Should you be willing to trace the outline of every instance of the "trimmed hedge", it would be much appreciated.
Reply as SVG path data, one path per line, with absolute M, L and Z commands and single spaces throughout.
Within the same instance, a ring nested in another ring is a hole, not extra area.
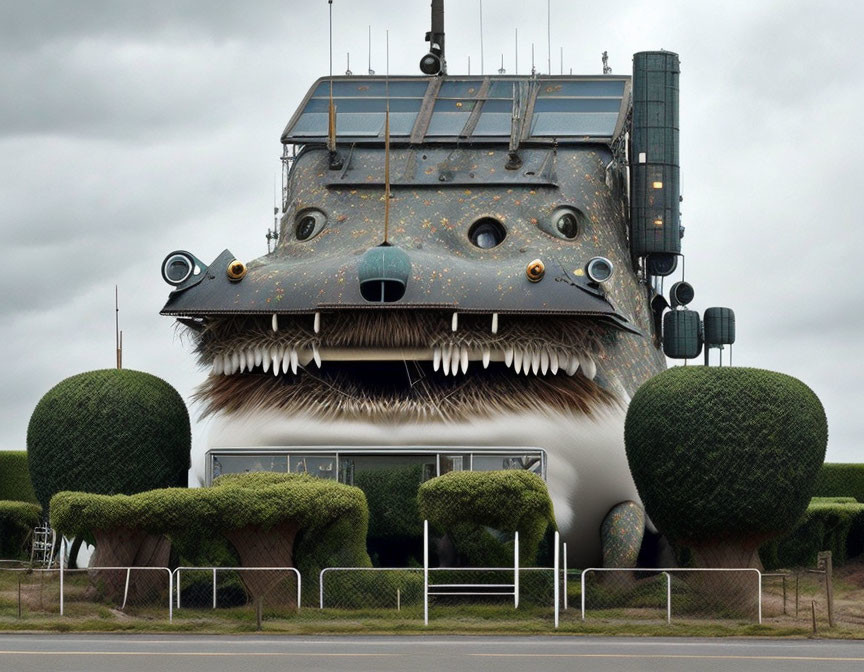
M 785 536 L 771 541 L 760 548 L 760 557 L 766 569 L 801 567 L 811 567 L 816 564 L 818 552 L 825 550 L 831 550 L 835 566 L 843 565 L 847 560 L 864 553 L 864 503 L 860 503 L 851 497 L 814 498 L 794 529 Z
M 194 489 L 174 488 L 148 491 L 132 495 L 100 495 L 77 492 L 60 492 L 51 499 L 51 524 L 58 532 L 70 536 L 87 535 L 96 530 L 129 528 L 186 540 L 205 529 L 215 538 L 226 531 L 257 527 L 265 531 L 286 521 L 296 522 L 300 528 L 294 544 L 295 565 L 304 575 L 315 576 L 324 566 L 371 566 L 364 544 L 369 520 L 364 494 L 357 488 L 303 474 L 285 474 L 262 472 L 220 476 L 211 487 Z
M 829 497 L 844 496 L 851 497 L 864 504 L 864 464 L 834 463 L 825 463 L 819 473 L 814 488 L 814 497 Z
M 27 451 L 0 451 L 0 500 L 38 503 L 31 481 L 27 461 Z
M 146 373 L 130 370 L 108 369 L 84 373 L 65 379 L 53 388 L 40 400 L 30 419 L 27 435 L 28 461 L 33 486 L 38 499 L 46 509 L 53 495 L 61 491 L 81 491 L 107 495 L 136 493 L 152 489 L 187 485 L 190 462 L 191 434 L 188 411 L 178 392 L 165 381 Z
M 812 487 L 824 459 L 827 442 L 827 420 L 819 398 L 801 381 L 781 373 L 749 368 L 675 367 L 650 379 L 638 390 L 630 404 L 625 425 L 625 440 L 629 465 L 641 498 L 653 523 L 672 540 L 696 547 L 732 543 L 755 550 L 759 543 L 794 527 L 810 501 Z
M 41 522 L 41 509 L 37 504 L 15 501 L 0 501 L 0 558 L 7 559 L 23 559 L 30 556 L 25 547 L 28 534 Z
M 452 472 L 425 482 L 419 489 L 418 498 L 420 513 L 433 527 L 449 536 L 461 560 L 475 566 L 507 566 L 512 563 L 512 533 L 520 532 L 520 563 L 527 565 L 535 562 L 541 542 L 547 529 L 555 525 L 553 507 L 545 482 L 536 474 L 519 470 L 482 472 Z

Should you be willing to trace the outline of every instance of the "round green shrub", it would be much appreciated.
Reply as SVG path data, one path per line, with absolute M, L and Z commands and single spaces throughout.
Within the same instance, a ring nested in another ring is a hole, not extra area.
M 0 451 L 0 500 L 37 503 L 37 499 L 32 485 L 28 468 L 26 451 Z
M 41 522 L 41 509 L 37 504 L 17 501 L 0 501 L 0 559 L 23 559 L 29 555 L 25 547 L 28 535 Z
M 32 482 L 38 499 L 46 509 L 53 494 L 62 491 L 79 491 L 103 494 L 130 494 L 152 489 L 187 485 L 190 462 L 191 435 L 188 411 L 179 393 L 165 381 L 142 371 L 108 369 L 79 374 L 63 380 L 41 399 L 31 417 L 27 434 L 28 461 Z
M 818 396 L 799 380 L 780 373 L 748 368 L 675 367 L 650 379 L 637 391 L 629 406 L 625 426 L 625 441 L 629 466 L 641 498 L 653 523 L 673 541 L 696 547 L 732 540 L 754 549 L 762 541 L 792 529 L 808 506 L 813 485 L 824 459 L 827 443 L 827 420 Z
M 449 535 L 461 556 L 474 566 L 505 562 L 505 566 L 512 562 L 512 533 L 518 531 L 520 535 L 520 562 L 525 565 L 535 562 L 540 544 L 547 529 L 555 524 L 553 508 L 545 482 L 536 474 L 519 470 L 482 472 L 452 472 L 425 482 L 419 489 L 418 498 L 420 513 L 436 529 Z M 509 553 L 502 542 L 503 535 L 507 538 Z

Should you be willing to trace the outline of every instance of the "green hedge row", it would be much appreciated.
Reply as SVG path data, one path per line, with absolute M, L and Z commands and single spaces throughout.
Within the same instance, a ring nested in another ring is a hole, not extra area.
M 0 501 L 0 559 L 26 559 L 29 555 L 26 545 L 28 535 L 39 523 L 41 519 L 41 507 L 30 502 L 8 501 Z
M 0 500 L 38 503 L 31 481 L 27 461 L 27 451 L 0 451 Z
M 814 491 L 814 497 L 833 497 L 842 496 L 855 498 L 859 502 L 864 503 L 864 464 L 825 463 L 822 467 L 815 484 Z
M 520 564 L 529 565 L 536 561 L 541 542 L 548 528 L 555 526 L 553 507 L 545 482 L 536 474 L 519 470 L 482 472 L 452 472 L 426 482 L 419 488 L 418 499 L 421 518 L 428 519 L 432 527 L 449 536 L 461 561 L 474 566 L 508 566 L 512 561 L 512 540 L 514 531 L 520 532 Z
M 833 563 L 838 566 L 844 564 L 848 559 L 864 554 L 864 505 L 851 497 L 830 497 L 826 498 L 813 498 L 805 513 L 791 532 L 762 546 L 759 551 L 760 557 L 766 569 L 801 567 L 812 567 L 816 564 L 818 552 L 825 550 L 832 551 Z
M 368 521 L 368 511 L 364 495 L 360 489 L 303 474 L 283 474 L 262 472 L 226 475 L 217 479 L 212 487 L 194 489 L 174 488 L 148 491 L 133 495 L 98 495 L 76 492 L 60 492 L 51 499 L 51 524 L 58 532 L 70 536 L 90 536 L 94 530 L 134 528 L 176 539 L 181 553 L 195 554 L 203 551 L 194 547 L 202 541 L 209 544 L 209 553 L 233 561 L 233 553 L 226 556 L 220 533 L 252 526 L 266 530 L 285 521 L 295 521 L 300 527 L 293 550 L 296 565 L 304 575 L 315 576 L 324 566 L 370 566 L 365 544 Z M 209 539 L 201 533 L 209 530 Z

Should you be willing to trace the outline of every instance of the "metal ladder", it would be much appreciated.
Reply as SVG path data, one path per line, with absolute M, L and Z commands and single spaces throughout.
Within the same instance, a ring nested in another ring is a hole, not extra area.
M 47 568 L 52 564 L 56 542 L 56 533 L 50 526 L 45 525 L 34 528 L 32 535 L 32 539 L 31 556 L 30 560 L 31 566 L 37 566 Z

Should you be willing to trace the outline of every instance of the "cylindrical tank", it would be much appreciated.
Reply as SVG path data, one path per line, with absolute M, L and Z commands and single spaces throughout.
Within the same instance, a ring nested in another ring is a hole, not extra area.
M 704 319 L 705 343 L 709 346 L 714 346 L 734 344 L 735 340 L 735 317 L 734 312 L 731 308 L 721 307 L 712 307 L 705 310 Z
M 695 311 L 685 310 L 674 310 L 664 315 L 663 326 L 663 349 L 666 356 L 673 359 L 693 359 L 699 356 L 702 350 L 701 323 L 699 313 Z
M 631 244 L 634 257 L 657 253 L 679 254 L 681 248 L 679 204 L 680 196 L 679 141 L 679 59 L 677 54 L 664 51 L 638 52 L 633 57 L 631 163 Z

